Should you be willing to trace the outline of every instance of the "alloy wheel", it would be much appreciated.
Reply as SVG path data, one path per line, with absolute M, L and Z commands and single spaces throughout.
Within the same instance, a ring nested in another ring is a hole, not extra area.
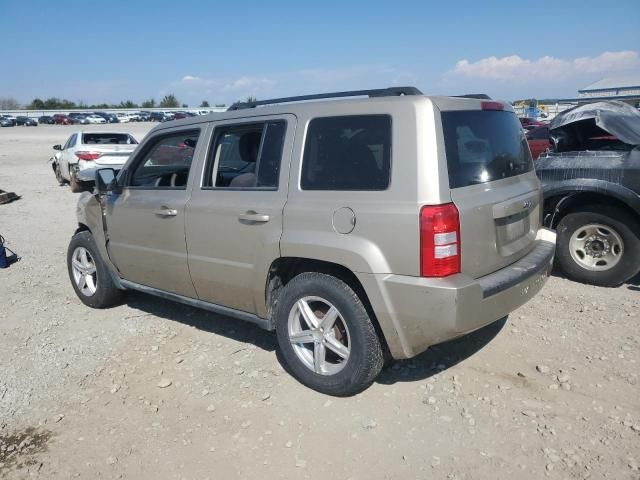
M 74 251 L 72 257 L 72 271 L 74 281 L 79 290 L 83 295 L 88 297 L 94 295 L 97 289 L 97 275 L 95 262 L 90 253 L 85 247 L 77 247 Z
M 341 314 L 337 308 L 324 298 L 313 296 L 309 296 L 299 299 L 290 310 L 288 321 L 289 340 L 298 358 L 309 370 L 321 375 L 333 375 L 341 371 L 346 365 L 351 352 L 351 341 L 348 327 Z

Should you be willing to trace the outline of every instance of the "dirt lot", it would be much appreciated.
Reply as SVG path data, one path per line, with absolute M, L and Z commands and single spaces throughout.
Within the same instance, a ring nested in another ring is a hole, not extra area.
M 34 478 L 222 479 L 245 478 L 427 479 L 486 479 L 591 478 L 640 479 L 640 407 L 639 382 L 640 309 L 639 278 L 616 289 L 593 288 L 553 276 L 539 296 L 504 320 L 458 341 L 433 348 L 415 359 L 394 364 L 366 392 L 348 399 L 329 398 L 305 388 L 283 371 L 275 352 L 275 336 L 250 325 L 139 294 L 130 294 L 125 305 L 102 311 L 90 310 L 78 301 L 71 287 L 65 265 L 66 246 L 75 228 L 75 194 L 57 185 L 48 161 L 53 143 L 63 143 L 74 127 L 0 128 L 0 188 L 22 194 L 21 200 L 0 207 L 0 231 L 23 260 L 0 272 L 0 478 Z M 119 125 L 140 139 L 152 124 Z

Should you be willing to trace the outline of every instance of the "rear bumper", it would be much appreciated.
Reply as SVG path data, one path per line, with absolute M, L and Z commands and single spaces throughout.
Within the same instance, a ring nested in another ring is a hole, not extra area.
M 394 358 L 410 358 L 422 352 L 430 346 L 468 333 L 504 317 L 525 303 L 538 293 L 546 282 L 551 271 L 555 250 L 555 232 L 542 228 L 538 233 L 533 250 L 517 262 L 492 274 L 476 279 L 461 274 L 439 279 L 395 275 L 357 274 L 367 293 Z
M 98 169 L 105 168 L 111 168 L 118 172 L 123 166 L 125 162 L 115 164 L 113 163 L 105 163 L 103 164 L 96 161 L 85 161 L 81 160 L 76 164 L 69 165 L 77 180 L 84 182 L 91 182 L 95 181 L 95 173 Z

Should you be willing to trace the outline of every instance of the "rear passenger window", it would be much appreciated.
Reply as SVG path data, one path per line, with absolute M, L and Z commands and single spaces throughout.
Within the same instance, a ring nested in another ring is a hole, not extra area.
M 75 146 L 76 138 L 77 138 L 77 134 L 73 134 L 68 140 L 63 149 L 67 149 L 72 147 Z
M 309 124 L 305 146 L 301 177 L 301 188 L 305 190 L 384 190 L 388 187 L 390 179 L 391 144 L 391 118 L 386 115 L 362 115 L 356 116 L 325 117 L 313 119 Z
M 214 145 L 210 152 L 209 166 L 204 187 L 277 189 L 284 141 L 286 130 L 286 122 L 281 120 L 217 128 L 214 137 Z

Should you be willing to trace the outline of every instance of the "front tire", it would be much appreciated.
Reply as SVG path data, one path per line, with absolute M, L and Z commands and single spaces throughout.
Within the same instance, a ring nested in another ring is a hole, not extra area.
M 93 308 L 106 308 L 119 303 L 123 295 L 123 291 L 117 288 L 106 265 L 99 254 L 94 238 L 89 231 L 82 231 L 73 236 L 69 245 L 67 255 L 68 272 L 74 290 L 79 298 L 84 304 Z
M 65 184 L 66 182 L 62 175 L 60 167 L 60 165 L 57 161 L 54 165 L 54 171 L 56 179 L 61 186 Z
M 282 356 L 293 375 L 303 384 L 322 393 L 338 396 L 347 396 L 355 394 L 367 388 L 381 371 L 384 362 L 382 346 L 373 324 L 362 301 L 346 283 L 332 276 L 315 272 L 306 272 L 295 277 L 283 288 L 275 313 L 277 339 Z
M 570 213 L 563 217 L 557 228 L 558 239 L 556 256 L 559 267 L 571 280 L 607 287 L 614 287 L 630 279 L 640 271 L 640 226 L 637 219 L 623 211 L 609 206 L 594 205 L 585 207 L 580 211 Z

